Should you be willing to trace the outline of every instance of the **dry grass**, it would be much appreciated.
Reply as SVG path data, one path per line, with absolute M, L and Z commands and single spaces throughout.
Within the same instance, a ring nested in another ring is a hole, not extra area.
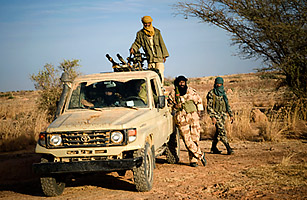
M 0 108 L 0 151 L 13 151 L 18 150 L 25 149 L 31 145 L 35 144 L 38 138 L 38 134 L 47 127 L 46 115 L 40 111 L 37 111 L 35 102 L 37 96 L 34 92 L 26 94 L 20 93 L 15 93 L 13 98 L 7 97 L 3 95 L 0 100 L 1 101 Z
M 279 164 L 262 166 L 254 168 L 251 168 L 244 172 L 247 177 L 254 179 L 253 181 L 257 180 L 257 185 L 264 186 L 270 189 L 276 189 L 277 186 L 281 188 L 286 187 L 298 187 L 307 188 L 307 163 L 296 164 L 291 162 L 291 158 L 295 155 L 291 153 L 285 156 Z
M 285 87 L 275 88 L 278 83 L 276 79 L 267 79 L 268 74 L 252 73 L 249 74 L 242 74 L 222 76 L 224 80 L 224 86 L 226 90 L 232 110 L 234 111 L 234 123 L 230 124 L 228 119 L 226 122 L 226 129 L 228 132 L 228 139 L 233 140 L 269 141 L 279 141 L 285 138 L 300 138 L 307 139 L 307 110 L 305 104 L 301 101 L 294 101 L 286 95 L 287 91 Z M 213 86 L 215 77 L 203 77 L 201 78 L 189 78 L 188 86 L 195 88 L 203 99 L 205 107 L 206 105 L 206 96 L 208 92 Z M 213 136 L 215 131 L 216 130 L 207 114 L 201 120 L 201 124 L 202 130 L 201 134 L 202 139 L 211 139 Z M 172 89 L 172 85 L 166 87 L 169 92 Z M 255 110 L 258 110 L 257 117 L 253 116 Z M 167 81 L 171 83 L 172 79 Z
M 232 199 L 236 199 L 242 197 L 242 191 L 244 191 L 245 199 L 249 199 L 249 196 L 253 197 L 257 197 L 260 199 L 267 197 L 267 199 L 271 199 L 268 195 L 272 194 L 273 199 L 278 199 L 283 198 L 284 194 L 290 195 L 295 199 L 304 199 L 304 194 L 302 193 L 307 186 L 307 163 L 302 163 L 298 164 L 292 163 L 291 159 L 294 154 L 290 153 L 289 155 L 285 156 L 279 164 L 268 165 L 264 165 L 250 168 L 241 172 L 242 174 L 240 179 L 236 179 L 226 183 L 218 186 L 216 189 L 219 194 L 220 198 Z

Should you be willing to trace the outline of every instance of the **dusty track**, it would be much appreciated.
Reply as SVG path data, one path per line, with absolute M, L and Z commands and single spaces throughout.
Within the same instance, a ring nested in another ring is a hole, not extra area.
M 181 159 L 179 164 L 173 165 L 166 163 L 164 157 L 157 158 L 157 166 L 154 172 L 154 184 L 153 188 L 150 192 L 140 193 L 136 191 L 133 182 L 132 172 L 130 171 L 123 177 L 118 176 L 116 172 L 107 174 L 103 173 L 93 175 L 88 175 L 76 178 L 68 182 L 63 195 L 52 199 L 164 199 L 219 199 L 223 198 L 230 199 L 307 199 L 307 188 L 306 178 L 304 184 L 296 187 L 289 185 L 273 185 L 273 189 L 264 184 L 261 184 L 261 180 L 252 178 L 246 175 L 246 171 L 250 169 L 262 166 L 272 166 L 280 164 L 282 160 L 292 155 L 290 163 L 306 166 L 307 156 L 307 143 L 303 141 L 283 141 L 285 142 L 273 143 L 231 142 L 235 150 L 235 155 L 215 155 L 207 153 L 207 159 L 208 163 L 206 167 L 200 166 L 196 168 L 188 166 L 188 154 L 183 144 L 181 144 Z M 0 170 L 1 174 L 0 183 L 0 199 L 45 199 L 39 185 L 39 179 L 32 174 L 31 169 L 32 162 L 38 162 L 39 157 L 31 152 L 16 152 L 18 153 L 0 154 Z M 201 147 L 203 151 L 208 152 L 210 148 L 211 141 L 201 141 Z M 225 148 L 219 144 L 219 148 L 225 153 Z M 302 175 L 307 177 L 306 170 L 302 170 Z

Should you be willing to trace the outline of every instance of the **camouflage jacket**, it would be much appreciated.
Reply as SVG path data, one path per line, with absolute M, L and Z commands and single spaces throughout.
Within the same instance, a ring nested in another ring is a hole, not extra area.
M 207 111 L 210 117 L 213 117 L 217 115 L 218 114 L 227 114 L 226 104 L 224 99 L 223 96 L 219 96 L 215 95 L 213 90 L 210 90 L 207 95 Z M 228 114 L 231 116 L 233 116 L 233 113 L 230 106 L 229 107 Z
M 150 41 L 148 37 L 143 30 L 143 29 L 137 32 L 136 38 L 134 42 L 131 47 L 134 51 L 135 52 L 136 52 L 142 47 L 148 59 L 148 63 L 157 62 L 163 62 L 163 58 L 165 58 L 169 56 L 169 54 L 166 47 L 159 29 L 155 28 L 154 27 L 155 33 L 153 37 L 153 43 L 154 53 L 152 50 L 150 45 Z
M 175 120 L 178 124 L 179 123 L 185 118 L 189 117 L 198 115 L 193 114 L 196 112 L 189 113 L 188 114 L 184 108 L 183 110 L 183 106 L 186 102 L 191 101 L 195 104 L 196 108 L 196 111 L 200 111 L 204 110 L 203 106 L 202 99 L 195 89 L 188 87 L 187 92 L 185 95 L 179 97 L 180 104 L 178 109 L 175 108 L 176 103 L 175 94 L 175 90 L 172 90 L 169 95 L 168 98 L 168 105 L 173 108 L 173 110 L 175 113 Z

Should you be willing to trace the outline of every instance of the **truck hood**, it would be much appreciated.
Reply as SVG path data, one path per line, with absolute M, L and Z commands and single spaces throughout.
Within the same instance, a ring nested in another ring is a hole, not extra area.
M 47 128 L 47 132 L 71 131 L 90 130 L 117 129 L 132 128 L 136 128 L 136 125 L 141 125 L 143 120 L 141 119 L 148 119 L 148 115 L 147 117 L 144 116 L 150 114 L 150 111 L 147 109 L 141 109 L 135 110 L 128 108 L 122 108 L 120 109 L 114 109 L 98 111 L 93 110 L 71 111 L 65 113 L 60 116 Z

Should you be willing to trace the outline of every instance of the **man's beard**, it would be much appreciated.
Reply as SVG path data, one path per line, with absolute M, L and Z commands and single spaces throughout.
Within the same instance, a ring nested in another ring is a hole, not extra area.
M 181 96 L 185 95 L 187 91 L 187 87 L 188 89 L 187 85 L 182 86 L 184 87 L 180 86 L 178 88 L 180 95 Z

